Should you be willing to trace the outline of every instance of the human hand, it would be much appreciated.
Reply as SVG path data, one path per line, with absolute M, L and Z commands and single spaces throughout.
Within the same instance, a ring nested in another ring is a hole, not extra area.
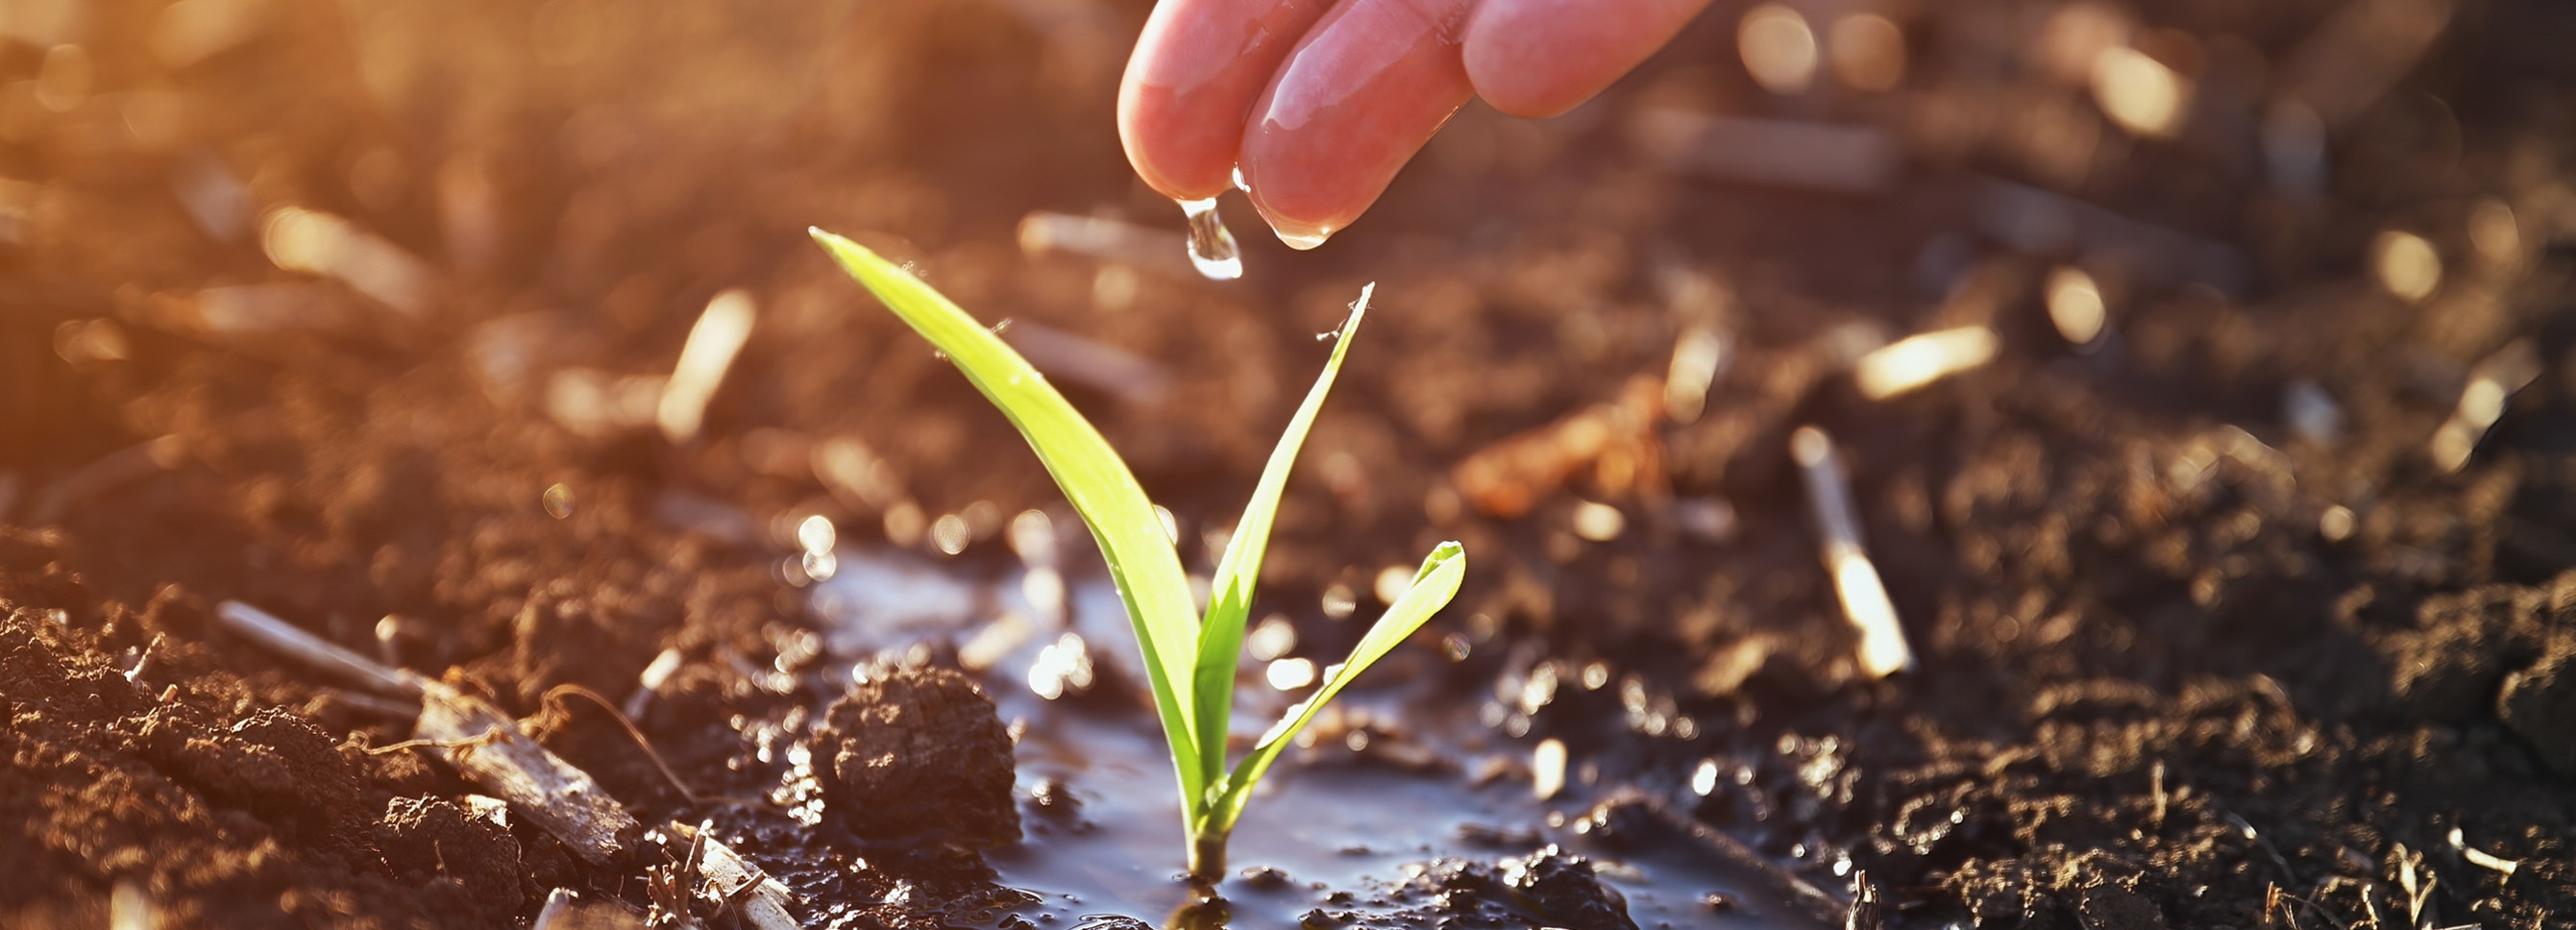
M 1238 166 L 1250 198 L 1279 237 L 1294 248 L 1313 248 L 1365 212 L 1396 173 L 1472 94 L 1507 114 L 1536 118 L 1560 114 L 1594 95 L 1669 40 L 1707 0 L 1163 0 L 1149 17 L 1123 78 L 1118 107 L 1119 128 L 1130 161 L 1149 186 L 1179 201 L 1209 199 L 1231 185 Z

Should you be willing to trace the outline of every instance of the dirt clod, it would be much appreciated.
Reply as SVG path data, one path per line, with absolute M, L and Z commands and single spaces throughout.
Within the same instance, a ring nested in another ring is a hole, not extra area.
M 258 812 L 299 835 L 317 838 L 353 815 L 358 793 L 354 768 L 310 722 L 281 709 L 263 709 L 227 728 L 214 727 L 186 705 L 164 705 L 143 717 L 137 739 L 141 752 L 180 781 L 197 787 L 216 800 Z
M 2533 666 L 2506 676 L 2496 702 L 2497 712 L 2509 728 L 2533 745 L 2547 764 L 2563 775 L 2576 776 L 2576 642 L 2560 641 L 2546 658 Z
M 389 868 L 410 879 L 452 882 L 473 910 L 487 920 L 500 921 L 517 912 L 527 901 L 519 878 L 523 872 L 519 846 L 504 827 L 489 820 L 470 816 L 452 802 L 435 798 L 393 798 L 377 828 L 378 842 Z
M 2082 926 L 2089 930 L 2164 930 L 2167 926 L 2162 914 L 2153 903 L 2136 893 L 2115 884 L 2104 882 L 2090 885 L 2083 889 L 2078 900 L 2077 908 Z
M 1019 816 L 1011 797 L 1013 777 L 1012 742 L 991 701 L 967 676 L 948 669 L 907 669 L 871 677 L 831 706 L 815 737 L 817 756 L 830 764 L 823 781 L 826 810 L 861 838 L 892 840 L 934 835 L 975 844 L 1010 843 L 1020 836 Z
M 1598 880 L 1589 861 L 1551 844 L 1523 857 L 1508 857 L 1492 864 L 1452 858 L 1432 862 L 1390 898 L 1397 900 L 1421 899 L 1440 903 L 1426 910 L 1401 910 L 1388 918 L 1397 925 L 1423 927 L 1490 928 L 1544 926 L 1581 930 L 1638 930 L 1620 893 Z M 1345 915 L 1327 910 L 1323 916 L 1339 918 Z

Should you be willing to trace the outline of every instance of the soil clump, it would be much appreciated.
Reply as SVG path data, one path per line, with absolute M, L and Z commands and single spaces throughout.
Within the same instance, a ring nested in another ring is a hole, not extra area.
M 829 767 L 822 780 L 824 810 L 859 837 L 878 840 L 945 839 L 978 845 L 1014 842 L 1020 838 L 1019 810 L 1012 794 L 1014 765 L 1011 739 L 992 702 L 971 679 L 952 669 L 934 667 L 873 672 L 830 706 L 815 736 L 814 747 Z

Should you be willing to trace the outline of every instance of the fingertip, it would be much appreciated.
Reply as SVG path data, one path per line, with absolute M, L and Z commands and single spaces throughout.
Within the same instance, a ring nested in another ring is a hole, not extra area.
M 1559 115 L 1588 98 L 1597 88 L 1585 88 L 1582 74 L 1572 72 L 1558 49 L 1551 48 L 1550 36 L 1532 21 L 1545 19 L 1549 12 L 1530 3 L 1507 0 L 1487 0 L 1470 20 L 1461 51 L 1464 68 L 1478 96 L 1502 114 L 1525 118 L 1545 118 Z
M 1289 57 L 1256 104 L 1239 149 L 1250 198 L 1282 242 L 1299 249 L 1314 248 L 1364 214 L 1413 155 L 1473 93 L 1460 62 L 1453 13 L 1467 0 L 1347 0 L 1325 17 Z
M 1480 97 L 1505 114 L 1538 119 L 1559 115 L 1589 100 L 1662 47 L 1711 0 L 1635 0 L 1623 3 L 1603 3 L 1598 0 L 1485 0 L 1470 18 L 1464 38 L 1463 59 L 1468 77 Z
M 1195 54 L 1193 49 L 1165 38 L 1168 31 L 1149 26 L 1134 51 L 1121 82 L 1115 111 L 1121 142 L 1132 168 L 1146 184 L 1169 198 L 1188 200 L 1212 196 L 1223 188 L 1234 159 L 1240 125 L 1213 128 L 1208 106 L 1166 80 L 1156 80 L 1157 73 L 1172 71 L 1174 58 Z
M 1157 111 L 1169 109 L 1167 104 L 1131 101 L 1131 94 L 1121 93 L 1118 118 L 1122 146 L 1133 170 L 1144 183 L 1164 196 L 1179 200 L 1201 199 L 1216 194 L 1207 182 L 1208 166 L 1221 158 L 1230 161 L 1231 152 L 1212 156 L 1184 130 L 1173 132 L 1170 120 Z
M 1122 77 L 1116 113 L 1122 144 L 1132 166 L 1149 186 L 1174 199 L 1193 200 L 1216 196 L 1232 185 L 1246 114 L 1289 49 L 1323 11 L 1323 0 L 1165 0 L 1152 11 Z
M 1467 73 L 1480 98 L 1502 114 L 1529 119 L 1543 119 L 1561 115 L 1593 96 L 1598 89 L 1585 90 L 1569 82 L 1533 79 L 1526 71 L 1512 68 L 1507 55 L 1471 43 L 1467 46 L 1464 61 Z

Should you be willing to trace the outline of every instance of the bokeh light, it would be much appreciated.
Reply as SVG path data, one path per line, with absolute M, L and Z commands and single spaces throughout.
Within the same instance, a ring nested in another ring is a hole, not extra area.
M 1802 93 L 1812 84 L 1819 62 L 1819 51 L 1816 36 L 1804 17 L 1792 7 L 1767 2 L 1745 13 L 1739 26 L 1738 47 L 1744 66 L 1758 84 L 1773 93 L 1787 95 Z

